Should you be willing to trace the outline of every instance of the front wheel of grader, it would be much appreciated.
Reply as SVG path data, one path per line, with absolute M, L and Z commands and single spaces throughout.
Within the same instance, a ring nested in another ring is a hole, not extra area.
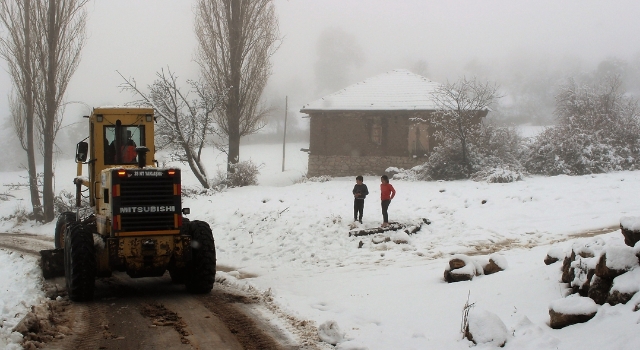
M 64 247 L 65 238 L 64 238 L 67 227 L 71 224 L 77 222 L 76 214 L 72 212 L 64 212 L 60 214 L 56 223 L 55 230 L 54 238 L 55 248 L 59 249 Z
M 211 228 L 206 222 L 200 221 L 191 221 L 189 224 L 189 232 L 191 236 L 192 260 L 187 264 L 185 280 L 185 285 L 188 292 L 200 294 L 208 293 L 212 290 L 215 278 L 216 268 L 216 259 L 215 244 Z
M 64 261 L 66 285 L 69 298 L 73 301 L 87 301 L 93 299 L 95 285 L 96 269 L 96 264 L 95 249 L 93 239 L 93 234 L 81 223 L 76 223 L 69 224 L 65 233 Z

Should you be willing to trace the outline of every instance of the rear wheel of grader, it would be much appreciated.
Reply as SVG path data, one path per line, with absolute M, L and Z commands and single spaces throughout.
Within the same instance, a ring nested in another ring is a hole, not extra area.
M 87 301 L 92 299 L 94 294 L 96 271 L 96 264 L 95 249 L 93 239 L 93 234 L 81 223 L 76 222 L 68 225 L 65 234 L 64 262 L 66 282 L 69 298 L 73 301 Z
M 189 224 L 189 232 L 191 236 L 192 255 L 192 259 L 187 266 L 185 282 L 186 288 L 190 293 L 207 293 L 212 290 L 215 278 L 216 268 L 216 257 L 214 240 L 211 228 L 206 222 L 198 221 L 191 221 Z
M 55 248 L 59 249 L 64 247 L 65 238 L 64 237 L 66 230 L 67 226 L 77 221 L 75 213 L 71 212 L 64 212 L 59 215 L 55 228 L 55 236 L 54 234 L 55 242 Z

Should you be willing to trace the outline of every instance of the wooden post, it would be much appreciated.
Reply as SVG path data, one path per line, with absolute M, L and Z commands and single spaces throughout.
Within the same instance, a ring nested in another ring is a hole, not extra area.
M 285 150 L 286 140 L 287 120 L 288 100 L 288 96 L 286 96 L 285 99 L 285 116 L 284 123 L 283 142 L 283 153 L 282 168 L 282 172 L 286 171 L 285 170 Z

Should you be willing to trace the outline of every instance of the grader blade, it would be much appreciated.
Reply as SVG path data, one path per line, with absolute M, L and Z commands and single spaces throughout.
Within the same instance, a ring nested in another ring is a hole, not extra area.
M 46 279 L 65 276 L 64 261 L 64 249 L 53 249 L 49 250 L 40 250 L 41 258 L 41 265 L 43 276 Z

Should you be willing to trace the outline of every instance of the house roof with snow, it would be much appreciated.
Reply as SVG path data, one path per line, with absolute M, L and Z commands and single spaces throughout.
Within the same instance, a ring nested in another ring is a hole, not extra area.
M 349 111 L 407 111 L 434 110 L 435 106 L 431 94 L 441 85 L 426 78 L 403 69 L 398 69 L 376 76 L 372 77 L 321 98 L 306 105 L 299 111 L 303 113 Z

